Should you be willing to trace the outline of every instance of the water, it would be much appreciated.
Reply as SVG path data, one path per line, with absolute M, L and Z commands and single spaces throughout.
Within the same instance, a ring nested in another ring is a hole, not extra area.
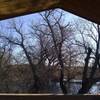
M 18 91 L 16 92 L 23 93 L 27 93 L 28 92 L 30 87 L 32 86 L 30 84 L 30 86 L 26 84 L 24 84 L 18 83 L 20 84 L 16 83 L 14 84 L 12 83 L 11 83 L 7 85 L 5 84 L 0 84 L 0 92 L 4 92 L 8 91 L 9 92 L 13 92 L 11 93 Z M 78 92 L 81 87 L 81 85 L 82 81 L 78 80 L 76 80 L 78 81 L 74 80 L 70 82 L 70 86 L 66 88 L 68 88 L 68 94 L 75 95 L 77 95 Z M 47 90 L 47 93 L 60 94 L 62 94 L 62 90 L 61 90 L 59 82 L 51 82 L 50 86 Z M 93 94 L 94 95 L 100 93 L 100 82 L 97 82 L 97 83 L 93 85 L 89 91 L 89 94 Z
M 82 83 L 76 82 L 71 82 L 70 85 L 69 90 L 68 88 L 69 93 L 67 94 L 72 94 L 73 95 L 77 94 L 82 85 L 80 84 Z M 100 83 L 97 82 L 97 83 L 93 85 L 90 89 L 88 93 L 91 94 L 96 95 L 94 94 L 99 94 L 100 92 Z M 56 90 L 56 94 L 57 92 L 58 94 L 63 92 L 61 92 L 60 84 L 58 83 L 57 82 L 55 86 Z

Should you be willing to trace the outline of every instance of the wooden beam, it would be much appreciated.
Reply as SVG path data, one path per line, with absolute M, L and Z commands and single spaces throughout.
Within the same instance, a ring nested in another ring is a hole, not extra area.
M 60 2 L 61 6 L 61 8 L 74 14 L 84 18 L 86 19 L 94 22 L 100 24 L 100 10 L 99 12 L 100 8 L 100 0 L 61 0 L 61 4 Z
M 100 24 L 100 11 L 99 13 L 100 5 L 100 0 L 0 0 L 0 20 L 14 17 L 24 15 L 33 13 L 46 10 L 50 9 L 59 8 L 64 9 L 62 10 L 68 11 L 79 16 L 95 22 L 99 24 Z
M 58 6 L 59 0 L 0 0 L 0 20 L 14 17 L 22 15 L 30 14 L 33 13 L 46 10 L 50 9 L 55 8 Z
M 0 97 L 1 100 L 42 100 L 40 99 L 45 100 L 100 100 L 100 96 L 94 95 L 88 95 L 90 94 L 86 95 L 86 94 L 82 96 L 83 95 L 72 95 L 74 96 L 70 95 L 66 95 L 58 94 L 60 95 L 54 94 L 56 95 L 50 94 L 46 95 L 45 93 L 44 95 L 42 94 L 37 95 L 39 94 L 35 95 L 37 94 L 27 94 L 29 95 L 25 94 L 21 95 L 23 94 L 20 95 L 20 94 L 11 95 L 13 94 L 4 94 L 6 95 L 1 94 Z

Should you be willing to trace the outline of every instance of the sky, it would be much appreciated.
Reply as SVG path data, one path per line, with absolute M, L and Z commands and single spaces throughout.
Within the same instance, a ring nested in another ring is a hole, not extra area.
M 30 14 L 22 16 L 16 17 L 15 16 L 16 19 L 20 18 L 24 20 L 26 24 L 27 22 L 27 24 L 31 21 L 38 21 L 40 18 L 38 13 L 33 13 L 35 14 Z M 67 21 L 69 21 L 77 18 L 79 17 L 66 11 L 64 11 L 65 15 L 66 22 Z M 9 19 L 8 19 L 0 21 L 0 23 L 5 23 L 12 19 L 13 18 Z M 60 9 L 59 8 L 59 10 L 60 10 Z
M 31 21 L 36 22 L 40 21 L 40 18 L 38 13 L 33 13 L 35 14 L 31 14 L 23 16 L 16 17 L 13 19 L 22 19 L 20 20 L 24 21 L 24 23 L 26 26 L 25 31 L 26 29 L 27 31 L 28 26 L 27 28 L 27 25 L 29 25 Z M 64 22 L 66 23 L 70 21 L 73 21 L 79 18 L 81 18 L 68 12 L 64 11 L 65 15 L 65 16 L 64 20 L 65 18 Z M 10 26 L 7 24 L 11 19 L 12 21 L 12 18 L 10 19 L 0 21 L 0 26 L 2 23 L 2 26 Z M 13 51 L 17 53 L 17 52 L 21 50 L 18 48 L 15 49 L 17 50 Z M 60 9 L 59 8 L 59 10 L 60 10 Z

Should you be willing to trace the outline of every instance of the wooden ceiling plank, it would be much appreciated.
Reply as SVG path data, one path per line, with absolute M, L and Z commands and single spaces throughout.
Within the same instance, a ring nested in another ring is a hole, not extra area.
M 100 0 L 94 0 L 96 1 L 92 0 L 0 0 L 0 20 L 1 20 L 5 19 L 19 16 L 33 13 L 46 10 L 50 9 L 59 8 L 64 9 L 62 10 L 68 11 L 79 16 L 95 22 L 99 24 L 100 24 L 100 11 L 99 13 L 100 5 L 99 7 L 100 3 Z

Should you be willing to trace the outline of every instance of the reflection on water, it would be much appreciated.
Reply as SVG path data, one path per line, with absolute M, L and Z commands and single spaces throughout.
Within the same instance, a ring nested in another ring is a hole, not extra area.
M 68 90 L 69 93 L 67 94 L 72 94 L 73 95 L 77 94 L 79 90 L 81 87 L 81 83 L 73 82 L 72 83 L 71 81 L 70 86 Z M 89 91 L 89 94 L 96 94 L 100 93 L 100 83 L 96 83 L 98 84 L 93 85 Z M 56 92 L 54 89 L 53 92 L 56 93 L 62 93 L 60 88 L 60 84 L 58 83 L 57 82 L 55 86 Z
M 23 84 L 19 83 L 20 84 L 16 83 L 12 83 L 8 84 L 0 84 L 0 92 L 3 93 L 7 92 L 8 93 L 29 93 L 27 92 L 31 90 L 29 90 L 32 85 L 33 84 L 27 85 L 29 84 L 25 84 L 21 83 Z M 67 86 L 68 94 L 73 95 L 77 95 L 79 90 L 81 87 L 81 85 L 82 81 L 78 80 L 76 81 L 75 79 L 73 82 L 72 80 L 68 86 L 66 85 Z M 44 93 L 46 93 L 61 94 L 62 94 L 62 93 L 59 82 L 50 82 L 50 84 L 48 88 L 46 88 L 46 92 Z M 96 94 L 100 93 L 100 82 L 97 82 L 97 83 L 93 85 L 89 91 L 90 94 Z M 43 93 L 45 92 L 40 92 Z

